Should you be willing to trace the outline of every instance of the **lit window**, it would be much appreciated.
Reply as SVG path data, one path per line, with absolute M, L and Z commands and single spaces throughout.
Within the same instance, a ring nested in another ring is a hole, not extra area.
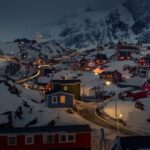
M 8 137 L 8 145 L 16 145 L 17 143 L 17 138 L 14 136 L 10 136 L 12 137 Z
M 52 103 L 57 103 L 57 96 L 52 96 Z
M 65 96 L 60 96 L 60 103 L 64 104 L 65 102 L 66 101 Z
M 59 142 L 62 143 L 75 143 L 75 134 L 61 134 L 59 137 Z
M 30 136 L 25 136 L 25 144 L 34 144 L 34 136 L 32 135 L 28 135 Z
M 46 144 L 55 143 L 55 135 L 44 135 L 43 138 L 43 143 Z
M 64 91 L 67 91 L 67 86 L 65 84 L 64 89 Z

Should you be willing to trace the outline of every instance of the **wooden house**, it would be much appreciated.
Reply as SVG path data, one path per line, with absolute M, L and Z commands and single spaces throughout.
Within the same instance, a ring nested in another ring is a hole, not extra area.
M 78 100 L 80 99 L 80 85 L 81 81 L 79 80 L 52 80 L 52 89 L 55 91 L 63 91 L 67 93 L 69 93 L 75 96 L 73 97 Z
M 0 150 L 68 150 L 91 150 L 91 130 L 89 126 L 87 125 L 69 125 L 65 126 L 61 126 L 41 127 L 19 128 L 1 128 L 0 131 Z
M 119 41 L 117 45 L 117 59 L 120 60 L 127 60 L 132 59 L 132 54 L 138 54 L 139 53 L 139 49 L 136 45 L 126 44 L 128 43 L 123 43 Z
M 100 74 L 100 79 L 109 80 L 107 81 L 117 82 L 122 81 L 122 74 L 117 71 L 117 70 L 113 71 L 104 71 L 101 73 Z
M 73 107 L 73 105 L 74 95 L 70 94 L 71 93 L 64 92 L 58 91 L 60 92 L 52 92 L 47 94 L 46 97 L 46 103 L 47 107 L 52 108 L 68 108 Z
M 117 53 L 117 60 L 128 60 L 132 59 L 131 52 L 127 50 L 119 50 Z
M 117 49 L 118 51 L 121 50 L 126 50 L 131 52 L 131 54 L 138 53 L 139 53 L 139 49 L 137 45 L 133 45 L 125 43 L 123 43 L 119 41 L 117 45 Z

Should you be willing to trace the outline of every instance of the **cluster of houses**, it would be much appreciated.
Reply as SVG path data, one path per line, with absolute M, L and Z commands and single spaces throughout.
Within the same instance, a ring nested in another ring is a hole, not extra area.
M 71 125 L 57 126 L 54 125 L 50 126 L 39 127 L 13 128 L 0 129 L 0 150 L 21 150 L 19 149 L 28 150 L 62 150 L 91 150 L 91 128 L 87 125 Z M 46 107 L 51 108 L 73 108 L 76 100 L 80 100 L 81 81 L 76 79 L 68 80 L 63 79 L 61 80 L 52 80 L 47 85 L 46 83 L 42 85 L 44 88 L 45 93 Z M 84 57 L 79 60 L 72 63 L 72 70 L 77 71 L 77 70 L 88 71 L 92 71 L 98 68 L 103 65 L 109 61 L 106 55 L 101 53 L 97 53 L 94 57 L 89 59 Z M 117 46 L 117 50 L 116 57 L 119 61 L 132 59 L 132 54 L 139 54 L 139 48 L 135 45 L 128 45 L 124 43 L 119 42 Z M 132 98 L 132 100 L 136 100 L 147 97 L 150 90 L 150 82 L 144 82 L 138 90 L 131 90 L 124 93 L 120 93 L 118 98 L 125 100 L 126 96 Z M 99 75 L 99 79 L 110 81 L 116 84 L 123 81 L 122 75 L 118 70 L 110 71 L 106 71 L 102 70 Z M 139 67 L 144 68 L 149 68 L 150 62 L 150 56 L 146 56 L 141 58 L 137 61 Z M 56 73 L 55 68 L 44 68 L 41 72 L 42 76 L 46 76 L 50 74 Z M 118 143 L 124 150 L 126 145 L 121 141 L 125 142 L 129 140 L 127 139 L 120 138 Z M 43 60 L 40 59 L 35 62 L 36 65 L 46 64 Z M 59 62 L 56 60 L 49 60 L 49 64 L 56 64 Z M 29 41 L 23 40 L 17 40 L 17 42 L 27 42 Z M 131 143 L 131 147 L 126 147 L 128 148 L 134 148 Z M 103 50 L 100 46 L 98 50 Z M 140 106 L 136 104 L 136 108 Z M 115 147 L 112 148 L 115 149 Z
M 129 45 L 125 43 L 123 43 L 119 41 L 117 45 L 117 59 L 120 60 L 131 60 L 132 58 L 132 54 L 138 54 L 139 52 L 139 50 L 138 46 L 134 45 Z

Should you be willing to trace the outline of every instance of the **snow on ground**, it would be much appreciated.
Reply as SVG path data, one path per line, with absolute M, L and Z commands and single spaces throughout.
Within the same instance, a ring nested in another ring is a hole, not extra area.
M 51 78 L 44 76 L 40 77 L 38 77 L 38 82 L 41 83 L 49 83 L 51 80 Z
M 126 123 L 128 128 L 138 131 L 142 131 L 144 134 L 144 132 L 148 134 L 150 133 L 149 127 L 150 123 L 146 120 L 149 118 L 150 118 L 150 98 L 147 98 L 139 100 L 144 104 L 144 109 L 146 110 L 142 110 L 135 108 L 135 102 L 133 101 L 127 101 L 117 100 L 117 111 L 118 117 L 121 113 L 121 119 L 123 119 Z M 112 101 L 108 103 L 104 109 L 104 112 L 108 114 L 110 116 L 114 118 L 115 118 L 115 101 Z
M 101 51 L 101 54 L 105 54 L 107 57 L 108 58 L 109 58 L 115 54 L 116 53 L 116 49 L 107 49 L 103 51 Z
M 106 70 L 111 71 L 117 70 L 122 73 L 123 71 L 123 66 L 125 65 L 136 66 L 137 65 L 134 61 L 128 60 L 124 61 L 112 61 L 106 65 L 110 66 L 107 68 L 106 69 Z
M 7 62 L 1 61 L 0 62 L 0 69 L 6 68 L 5 67 L 9 64 Z
M 5 69 L 8 64 L 7 62 L 0 61 L 0 75 L 4 75 L 5 71 Z
M 116 70 L 120 72 L 121 74 L 122 72 L 122 77 L 127 78 L 125 79 L 129 79 L 131 77 L 131 73 L 130 75 L 128 71 L 123 71 L 123 67 L 124 65 L 135 66 L 137 65 L 134 61 L 128 60 L 124 61 L 112 61 L 106 65 L 109 66 L 104 70 L 107 71 L 112 71 Z
M 136 86 L 140 86 L 141 87 L 144 83 L 146 80 L 145 78 L 136 77 L 126 80 L 126 82 L 122 84 L 127 85 L 128 85 L 131 86 L 129 85 Z
M 48 108 L 47 109 L 46 104 L 38 104 L 29 100 L 33 97 L 34 98 L 39 96 L 37 92 L 38 91 L 28 90 L 30 91 L 25 90 L 21 93 L 19 97 L 18 96 L 13 94 L 8 91 L 8 87 L 3 83 L 1 83 L 0 86 L 0 94 L 3 99 L 3 100 L 0 101 L 0 105 L 3 106 L 0 110 L 0 124 L 6 123 L 7 119 L 6 120 L 7 116 L 1 115 L 4 113 L 10 111 L 12 111 L 13 119 L 13 126 L 16 127 L 23 127 L 29 123 L 29 122 L 35 120 L 33 119 L 37 119 L 37 123 L 31 126 L 42 126 L 47 125 L 50 121 L 54 120 L 56 121 L 56 125 L 64 125 L 83 124 L 87 124 L 87 122 L 80 118 L 78 115 L 69 113 L 65 110 L 67 109 L 54 109 Z M 20 119 L 17 117 L 15 117 L 15 113 L 19 106 L 22 108 L 23 116 L 22 114 L 22 119 Z M 24 105 L 25 101 L 28 105 L 28 107 L 25 107 Z M 21 88 L 19 88 L 19 90 L 24 90 Z M 59 119 L 56 118 L 60 117 L 59 118 Z M 27 97 L 30 96 L 32 97 Z

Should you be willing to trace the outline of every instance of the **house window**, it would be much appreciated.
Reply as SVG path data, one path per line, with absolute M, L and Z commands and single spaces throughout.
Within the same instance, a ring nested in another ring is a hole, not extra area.
M 64 91 L 67 91 L 68 90 L 66 84 L 64 87 Z
M 75 143 L 75 134 L 61 134 L 59 137 L 59 142 L 62 143 Z
M 25 144 L 29 145 L 30 144 L 34 144 L 34 136 L 32 135 L 27 135 L 29 136 L 25 136 Z
M 16 136 L 10 136 L 12 137 L 8 137 L 8 145 L 16 145 L 17 144 L 17 140 Z
M 43 138 L 43 143 L 46 144 L 55 143 L 55 135 L 44 135 Z
M 52 103 L 57 103 L 57 96 L 52 96 Z
M 65 96 L 60 96 L 60 103 L 65 104 L 66 98 Z
M 75 142 L 75 135 L 73 134 L 69 134 L 68 137 L 68 142 Z
M 60 135 L 59 139 L 60 143 L 64 143 L 67 142 L 67 135 Z

